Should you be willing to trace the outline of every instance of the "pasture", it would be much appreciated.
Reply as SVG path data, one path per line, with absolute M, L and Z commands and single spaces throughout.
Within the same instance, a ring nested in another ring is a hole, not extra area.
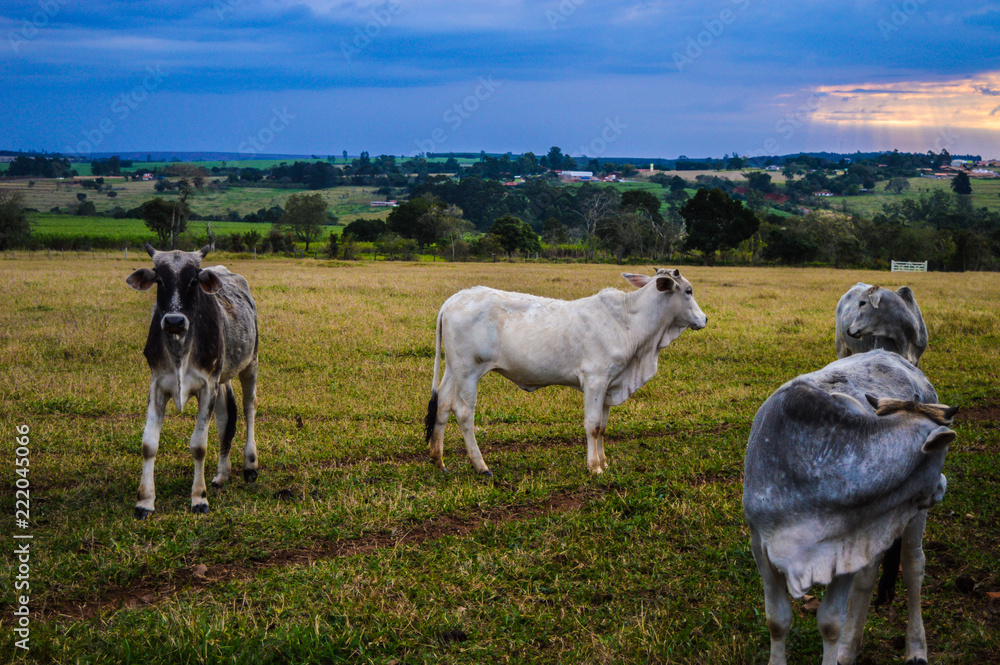
M 553 386 L 528 395 L 495 374 L 481 381 L 476 418 L 479 443 L 494 479 L 474 474 L 453 419 L 445 434 L 446 475 L 429 462 L 422 426 L 430 390 L 437 309 L 454 291 L 476 284 L 560 298 L 580 298 L 608 286 L 630 290 L 620 271 L 651 273 L 649 266 L 328 262 L 207 257 L 246 276 L 258 305 L 261 338 L 257 425 L 260 478 L 249 486 L 238 477 L 209 496 L 210 514 L 190 515 L 192 403 L 181 416 L 169 406 L 156 463 L 157 513 L 147 521 L 133 520 L 149 375 L 142 353 L 153 296 L 130 290 L 123 278 L 149 259 L 130 255 L 129 260 L 0 260 L 0 410 L 4 475 L 0 496 L 6 521 L 15 511 L 15 426 L 30 426 L 30 525 L 17 533 L 30 533 L 30 651 L 13 647 L 16 561 L 8 552 L 0 565 L 4 661 L 9 662 L 154 663 L 764 663 L 769 649 L 761 585 L 754 566 L 741 506 L 743 456 L 752 417 L 765 398 L 787 380 L 835 360 L 833 311 L 839 296 L 857 281 L 914 288 L 931 340 L 920 364 L 945 403 L 961 406 L 946 467 L 948 493 L 927 521 L 924 617 L 933 664 L 1000 662 L 1000 383 L 1000 277 L 989 273 L 896 274 L 824 269 L 681 268 L 709 320 L 706 330 L 686 332 L 660 354 L 658 375 L 610 415 L 605 447 L 611 470 L 597 477 L 587 474 L 581 394 Z M 900 662 L 906 597 L 871 612 L 861 663 Z M 821 644 L 808 603 L 798 602 L 789 647 L 798 662 L 818 662 Z M 244 425 L 240 415 L 233 464 L 240 468 Z M 206 466 L 214 470 L 219 445 L 212 429 Z

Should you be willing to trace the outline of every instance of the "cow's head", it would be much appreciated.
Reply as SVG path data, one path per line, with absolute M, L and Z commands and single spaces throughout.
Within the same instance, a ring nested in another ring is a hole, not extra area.
M 675 321 L 687 324 L 683 327 L 699 330 L 705 328 L 707 324 L 707 318 L 698 305 L 693 295 L 693 288 L 689 281 L 682 277 L 678 269 L 655 269 L 655 275 L 651 277 L 643 275 L 622 272 L 622 276 L 634 286 L 641 289 L 651 283 L 656 290 L 671 299 L 678 298 L 681 305 L 675 309 Z
M 907 287 L 902 287 L 898 293 L 875 285 L 861 292 L 857 299 L 851 306 L 854 312 L 848 312 L 848 325 L 846 333 L 854 339 L 869 335 L 892 338 L 900 337 L 900 332 L 907 333 L 913 328 L 912 315 L 904 303 L 904 296 L 913 301 L 912 291 Z
M 145 247 L 153 260 L 154 268 L 140 268 L 126 278 L 126 282 L 136 290 L 145 291 L 157 284 L 157 308 L 160 315 L 160 327 L 166 335 L 182 336 L 188 331 L 198 300 L 202 293 L 213 294 L 221 288 L 222 283 L 214 271 L 201 269 L 201 260 L 213 249 L 213 245 L 207 245 L 197 252 L 167 251 L 158 251 L 147 243 Z

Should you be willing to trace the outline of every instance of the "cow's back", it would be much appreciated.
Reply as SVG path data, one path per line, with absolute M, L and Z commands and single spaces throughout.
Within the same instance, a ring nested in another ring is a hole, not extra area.
M 936 392 L 920 371 L 895 354 L 876 350 L 835 361 L 823 369 L 792 379 L 767 399 L 755 416 L 745 457 L 743 502 L 746 518 L 763 542 L 775 564 L 789 576 L 790 587 L 799 595 L 813 583 L 828 583 L 834 571 L 848 572 L 859 569 L 887 548 L 897 533 L 920 510 L 911 498 L 934 493 L 940 480 L 944 454 L 923 454 L 921 444 L 935 425 L 917 421 L 913 426 L 891 428 L 866 401 L 865 394 L 910 401 L 937 402 Z
M 248 283 L 244 277 L 220 265 L 205 268 L 215 273 L 223 285 L 214 295 L 219 311 L 220 333 L 224 341 L 224 354 L 220 379 L 226 381 L 232 378 L 251 362 L 257 356 L 258 342 L 256 304 L 251 295 Z
M 581 367 L 590 357 L 597 363 L 602 354 L 594 352 L 593 346 L 603 346 L 607 336 L 602 334 L 602 328 L 607 325 L 606 318 L 601 316 L 599 303 L 596 296 L 570 301 L 553 299 L 478 286 L 460 291 L 448 299 L 441 308 L 443 342 L 447 360 L 452 365 L 474 363 L 496 371 L 528 390 L 547 385 L 559 384 L 578 387 Z

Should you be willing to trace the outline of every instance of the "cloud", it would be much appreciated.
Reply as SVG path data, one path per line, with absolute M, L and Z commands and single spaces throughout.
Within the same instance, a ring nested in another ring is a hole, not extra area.
M 971 77 L 943 80 L 909 81 L 892 84 L 855 84 L 847 86 L 817 86 L 816 91 L 828 95 L 827 101 L 813 113 L 812 120 L 822 123 L 882 124 L 937 127 L 944 125 L 992 130 L 1000 130 L 994 116 L 996 109 L 995 97 L 1000 86 L 1000 72 L 988 72 Z

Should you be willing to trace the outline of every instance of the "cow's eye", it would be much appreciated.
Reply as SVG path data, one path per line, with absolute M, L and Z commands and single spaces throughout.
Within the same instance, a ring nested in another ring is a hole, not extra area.
M 867 304 L 866 303 L 865 301 L 861 301 L 860 303 L 859 301 L 859 307 L 863 307 Z
M 688 295 L 693 295 L 693 289 L 691 288 L 689 288 L 684 292 Z

